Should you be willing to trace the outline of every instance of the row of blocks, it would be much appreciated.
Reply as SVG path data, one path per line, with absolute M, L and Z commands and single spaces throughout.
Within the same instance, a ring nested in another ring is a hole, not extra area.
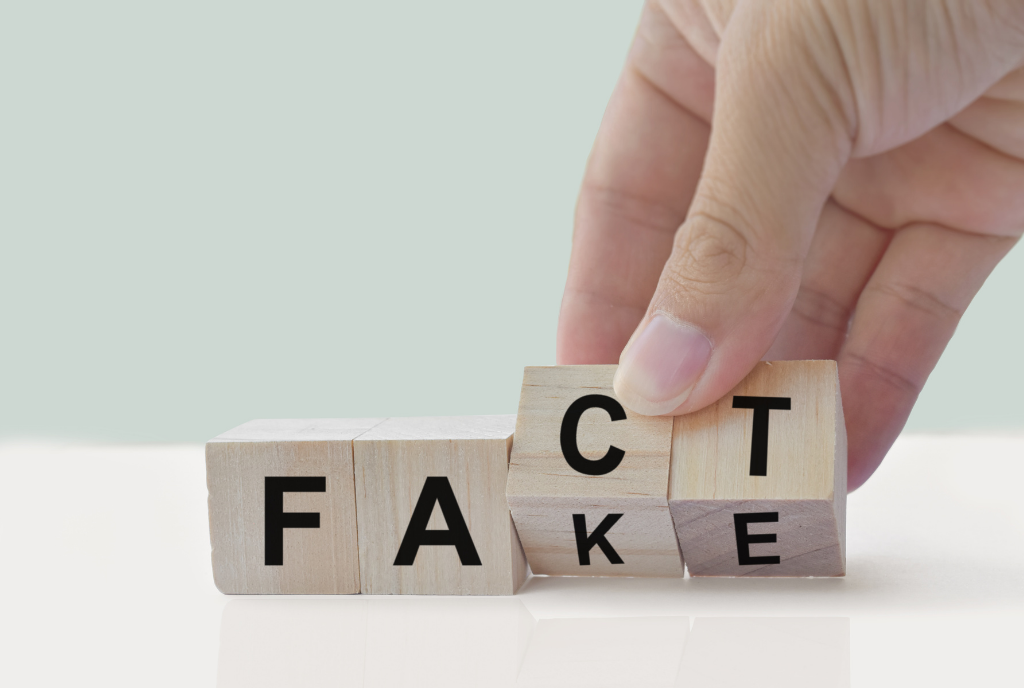
M 691 576 L 844 576 L 845 572 L 846 438 L 835 363 L 831 361 L 764 362 L 719 402 L 696 413 L 673 418 L 641 416 L 624 408 L 611 389 L 615 366 L 527 367 L 517 416 L 252 421 L 219 436 L 206 445 L 213 569 L 216 585 L 225 593 L 512 595 L 532 572 L 549 575 L 680 577 L 686 566 Z

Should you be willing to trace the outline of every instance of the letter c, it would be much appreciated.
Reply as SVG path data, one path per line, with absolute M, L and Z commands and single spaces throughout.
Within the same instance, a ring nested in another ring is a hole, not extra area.
M 583 413 L 590 408 L 600 408 L 607 411 L 612 421 L 626 420 L 627 415 L 620 403 L 607 395 L 590 394 L 579 398 L 570 405 L 563 418 L 560 434 L 560 442 L 563 455 L 570 467 L 583 474 L 594 476 L 608 474 L 618 467 L 625 454 L 623 450 L 612 445 L 601 459 L 589 460 L 580 453 L 576 440 L 578 425 Z

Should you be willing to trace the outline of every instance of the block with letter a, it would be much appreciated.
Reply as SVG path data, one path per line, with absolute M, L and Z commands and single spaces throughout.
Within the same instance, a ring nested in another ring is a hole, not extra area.
M 253 420 L 215 438 L 206 444 L 207 479 L 214 579 L 218 589 L 227 594 L 351 594 L 360 592 L 353 468 L 352 439 L 383 421 L 378 419 Z
M 362 593 L 374 594 L 512 595 L 527 578 L 527 564 L 504 498 L 515 416 L 471 416 L 432 418 L 391 418 L 353 440 Z
M 611 389 L 615 365 L 532 367 L 525 368 L 507 489 L 508 503 L 533 573 L 580 576 L 683 576 L 682 562 L 674 534 L 667 498 L 673 418 L 640 416 L 624 408 Z
M 728 394 L 714 404 L 698 412 L 675 418 L 669 490 L 669 505 L 681 549 L 691 576 L 845 576 L 846 437 L 836 364 L 832 361 L 762 362 Z

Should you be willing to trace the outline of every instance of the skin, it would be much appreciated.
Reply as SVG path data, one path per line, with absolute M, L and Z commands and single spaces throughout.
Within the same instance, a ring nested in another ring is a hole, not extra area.
M 761 360 L 836 359 L 849 437 L 849 487 L 855 490 L 875 471 L 895 439 L 964 311 L 994 267 L 1024 232 L 1024 2 L 967 0 L 718 2 L 713 0 L 653 0 L 645 6 L 633 45 L 597 136 L 578 201 L 570 266 L 559 320 L 557 358 L 560 364 L 616 363 L 656 314 L 703 334 L 709 353 L 695 345 L 692 385 L 667 401 L 644 396 L 635 372 L 673 363 L 648 358 L 640 345 L 622 358 L 615 390 L 626 405 L 637 412 L 676 415 L 701 409 L 727 393 Z

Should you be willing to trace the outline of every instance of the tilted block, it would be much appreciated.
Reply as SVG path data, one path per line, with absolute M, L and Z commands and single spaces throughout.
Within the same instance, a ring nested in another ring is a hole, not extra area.
M 242 425 L 211 440 L 206 446 L 206 453 L 212 556 L 215 585 L 226 594 L 352 594 L 360 591 L 353 465 L 352 439 L 379 423 L 382 419 L 325 419 L 321 420 L 257 420 Z
M 507 507 L 505 489 L 515 416 L 475 416 L 440 418 L 391 418 L 354 440 L 361 592 L 375 594 L 507 595 L 515 592 L 527 576 L 526 561 Z
M 672 429 L 672 418 L 640 416 L 622 407 L 611 388 L 615 365 L 527 367 L 524 374 L 507 491 L 509 505 L 533 572 L 551 575 L 635 576 L 682 577 L 683 569 L 667 502 Z
M 845 575 L 846 437 L 836 365 L 833 361 L 760 362 L 749 376 L 716 403 L 700 411 L 675 418 L 669 503 L 682 552 L 691 576 L 838 576 Z

